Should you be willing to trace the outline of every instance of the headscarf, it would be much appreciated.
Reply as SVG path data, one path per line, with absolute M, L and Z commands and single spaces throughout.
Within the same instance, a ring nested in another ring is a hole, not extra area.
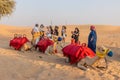
M 95 30 L 95 26 L 93 25 L 91 25 L 90 28 L 90 30 Z

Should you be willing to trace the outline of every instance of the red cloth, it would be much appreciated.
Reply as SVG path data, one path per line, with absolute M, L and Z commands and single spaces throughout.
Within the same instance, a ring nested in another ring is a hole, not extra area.
M 26 42 L 30 42 L 29 41 L 26 37 L 18 37 L 20 38 L 15 38 L 11 40 L 10 41 L 9 46 L 11 46 L 17 50 L 19 50 Z
M 30 41 L 25 37 L 22 38 L 20 44 L 21 42 L 21 45 L 25 44 L 25 43 Z
M 76 44 L 78 45 L 72 44 L 71 44 L 67 46 L 62 49 L 64 56 L 71 58 L 70 59 L 70 63 L 72 64 L 76 63 L 87 56 L 92 57 L 96 56 L 95 55 L 95 54 L 92 50 L 85 46 L 80 45 Z
M 55 43 L 51 40 L 46 38 L 41 39 L 38 43 L 37 46 L 41 52 L 42 51 L 44 53 L 48 46 L 53 45 Z

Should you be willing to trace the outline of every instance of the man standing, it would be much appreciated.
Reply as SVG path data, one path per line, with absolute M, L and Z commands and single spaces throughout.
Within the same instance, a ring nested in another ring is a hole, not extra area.
M 36 26 L 32 29 L 31 33 L 33 37 L 32 42 L 33 46 L 36 46 L 39 41 L 39 36 L 40 38 L 39 33 L 39 28 L 38 30 L 39 25 L 37 24 L 34 25 Z
M 95 28 L 96 27 L 92 25 L 91 27 L 90 25 L 90 29 L 91 31 L 88 38 L 88 46 L 95 54 L 96 52 L 96 48 L 97 36 Z

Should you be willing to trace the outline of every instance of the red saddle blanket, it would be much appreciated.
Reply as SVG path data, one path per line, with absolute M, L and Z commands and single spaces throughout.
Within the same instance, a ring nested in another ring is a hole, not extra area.
M 69 45 L 68 45 L 62 49 L 64 56 L 69 58 L 70 60 L 71 65 L 72 64 L 76 63 L 87 56 L 92 57 L 96 56 L 95 55 L 95 54 L 91 49 L 87 47 L 82 45 L 77 45 L 79 44 L 75 45 L 77 44 L 71 44 Z
M 19 50 L 26 42 L 30 42 L 29 41 L 26 37 L 18 37 L 20 38 L 15 38 L 11 40 L 10 41 L 9 46 L 11 46 L 17 50 Z
M 44 53 L 48 47 L 49 46 L 54 44 L 55 43 L 51 40 L 47 38 L 42 38 L 44 39 L 41 39 L 38 43 L 36 47 L 38 47 L 40 51 L 42 51 Z

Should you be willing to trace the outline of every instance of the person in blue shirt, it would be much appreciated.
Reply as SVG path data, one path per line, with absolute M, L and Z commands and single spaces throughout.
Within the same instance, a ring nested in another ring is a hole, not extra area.
M 90 25 L 90 28 L 91 32 L 89 33 L 88 40 L 88 46 L 95 54 L 96 52 L 96 48 L 97 36 L 95 28 L 96 27 L 92 25 L 91 27 Z

